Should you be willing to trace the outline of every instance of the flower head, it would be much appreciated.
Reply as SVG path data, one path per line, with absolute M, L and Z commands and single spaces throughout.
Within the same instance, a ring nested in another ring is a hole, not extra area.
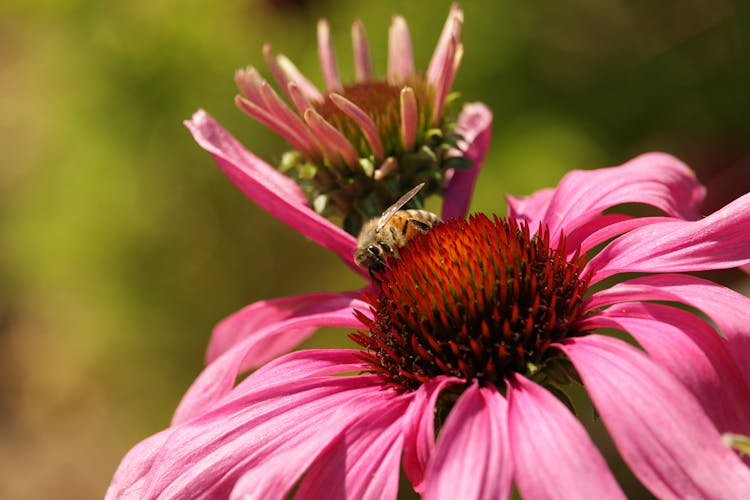
M 418 205 L 430 194 L 441 193 L 447 177 L 454 168 L 466 169 L 471 166 L 461 151 L 462 139 L 449 112 L 449 107 L 453 97 L 450 91 L 462 58 L 463 48 L 460 39 L 463 15 L 459 5 L 453 5 L 426 73 L 415 71 L 408 25 L 402 17 L 394 15 L 389 32 L 388 70 L 385 77 L 378 77 L 373 68 L 363 25 L 357 20 L 352 26 L 355 78 L 351 83 L 343 82 L 338 71 L 327 21 L 318 22 L 318 51 L 326 89 L 322 93 L 284 55 L 275 55 L 268 44 L 262 50 L 278 87 L 291 105 L 284 101 L 254 67 L 238 70 L 235 79 L 241 93 L 235 100 L 239 109 L 283 136 L 293 149 L 284 155 L 279 168 L 298 183 L 317 212 L 326 216 L 340 216 L 348 233 L 357 234 L 363 223 L 379 214 L 409 188 L 425 181 L 427 188 L 414 200 Z
M 742 266 L 750 263 L 750 243 L 745 234 L 750 221 L 750 193 L 703 219 L 696 218 L 704 190 L 687 167 L 670 156 L 657 153 L 640 156 L 620 167 L 567 174 L 557 187 L 520 199 L 510 197 L 508 218 L 478 216 L 448 222 L 413 240 L 378 276 L 366 301 L 350 294 L 329 294 L 284 312 L 258 306 L 253 312 L 266 318 L 223 344 L 183 399 L 171 427 L 141 443 L 126 456 L 110 488 L 108 497 L 199 496 L 263 497 L 285 495 L 296 486 L 299 498 L 322 496 L 395 498 L 401 465 L 417 491 L 427 498 L 508 498 L 515 484 L 524 498 L 625 498 L 605 462 L 582 426 L 565 404 L 564 387 L 580 379 L 625 462 L 652 493 L 661 498 L 744 498 L 750 496 L 750 471 L 721 438 L 722 433 L 750 434 L 749 299 L 712 282 L 682 273 Z M 265 365 L 235 386 L 236 378 L 266 345 L 308 335 L 311 328 L 325 325 L 349 327 L 364 350 L 297 351 Z M 625 203 L 642 203 L 662 210 L 662 217 L 630 217 L 615 210 Z M 640 344 L 640 349 L 606 333 L 613 328 L 627 333 Z M 716 324 L 722 335 L 708 322 L 684 305 L 699 310 Z M 605 287 L 606 278 L 621 280 Z

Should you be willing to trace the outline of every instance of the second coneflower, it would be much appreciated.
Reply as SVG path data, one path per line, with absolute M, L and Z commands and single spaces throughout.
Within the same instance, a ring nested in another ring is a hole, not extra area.
M 449 109 L 452 98 L 450 91 L 462 58 L 463 48 L 460 39 L 463 16 L 459 6 L 453 5 L 427 70 L 423 73 L 416 71 L 408 26 L 402 17 L 394 16 L 389 32 L 388 70 L 383 78 L 373 69 L 364 29 L 359 20 L 352 25 L 355 77 L 353 82 L 346 82 L 339 75 L 327 21 L 318 22 L 318 51 L 326 88 L 322 92 L 304 76 L 287 57 L 273 53 L 269 45 L 263 47 L 266 61 L 281 93 L 281 97 L 253 66 L 236 72 L 236 81 L 241 93 L 235 100 L 239 108 L 283 137 L 294 148 L 283 155 L 279 168 L 299 184 L 318 213 L 341 218 L 346 231 L 355 235 L 364 222 L 380 213 L 404 192 L 423 181 L 427 186 L 414 201 L 420 205 L 425 196 L 442 191 L 450 171 L 470 167 L 472 163 L 463 156 L 460 132 Z

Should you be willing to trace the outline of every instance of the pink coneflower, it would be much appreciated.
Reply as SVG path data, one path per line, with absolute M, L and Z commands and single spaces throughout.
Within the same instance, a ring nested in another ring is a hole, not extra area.
M 749 434 L 750 424 L 749 320 L 750 299 L 709 281 L 682 273 L 736 267 L 750 263 L 750 193 L 701 220 L 695 214 L 704 192 L 687 166 L 667 155 L 652 152 L 618 167 L 566 174 L 558 186 L 521 199 L 511 198 L 508 218 L 479 216 L 449 220 L 416 239 L 376 278 L 373 291 L 362 300 L 343 294 L 312 302 L 281 319 L 271 314 L 215 350 L 215 357 L 185 396 L 170 428 L 140 443 L 125 457 L 108 492 L 108 498 L 282 498 L 295 489 L 299 498 L 396 498 L 400 467 L 424 498 L 508 498 L 515 486 L 524 498 L 625 498 L 604 460 L 566 404 L 565 385 L 581 381 L 625 462 L 652 493 L 661 498 L 750 498 L 750 472 L 732 450 L 721 443 L 721 433 Z M 255 347 L 272 339 L 306 335 L 310 327 L 348 326 L 363 350 L 313 350 L 294 352 L 265 365 L 235 386 Z M 658 217 L 629 217 L 614 210 L 625 203 L 649 204 L 665 213 Z M 607 334 L 612 328 L 631 334 L 641 349 Z M 716 324 L 721 334 L 685 305 L 700 311 Z M 604 285 L 626 272 L 617 285 Z

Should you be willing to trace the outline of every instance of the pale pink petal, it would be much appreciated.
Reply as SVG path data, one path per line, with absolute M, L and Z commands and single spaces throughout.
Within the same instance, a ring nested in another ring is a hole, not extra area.
M 298 69 L 291 60 L 280 53 L 276 58 L 279 67 L 285 74 L 290 84 L 294 84 L 305 98 L 307 101 L 318 102 L 323 102 L 323 96 L 314 84 L 311 83 Z
M 584 273 L 591 273 L 591 284 L 618 273 L 633 272 L 682 272 L 732 268 L 750 263 L 750 239 L 748 231 L 750 227 L 750 194 L 746 194 L 718 211 L 698 221 L 686 221 L 678 220 L 652 224 L 634 230 L 618 238 L 608 245 L 587 264 Z
M 750 471 L 732 451 L 721 443 L 721 436 L 690 392 L 665 369 L 660 367 L 639 350 L 617 339 L 595 335 L 565 339 L 557 346 L 570 358 L 581 377 L 588 393 L 623 458 L 640 481 L 659 498 L 750 498 Z
M 392 84 L 398 84 L 404 82 L 414 74 L 414 67 L 412 45 L 407 23 L 402 16 L 394 15 L 389 30 L 388 81 Z
M 579 421 L 572 415 L 566 406 L 546 390 L 517 373 L 509 382 L 508 397 L 508 432 L 518 488 L 524 499 L 535 499 L 564 498 L 577 499 L 581 498 L 626 499 L 611 473 L 606 462 Z
M 488 151 L 491 135 L 492 113 L 483 103 L 466 103 L 458 119 L 457 133 L 462 136 L 463 142 L 462 148 L 467 159 L 471 161 L 471 167 L 464 169 L 454 169 L 449 172 L 445 189 L 442 213 L 442 219 L 463 218 L 468 211 L 476 181 Z
M 308 158 L 317 158 L 321 156 L 317 149 L 317 145 L 311 142 L 305 134 L 301 135 L 298 131 L 291 128 L 287 122 L 281 117 L 274 114 L 273 110 L 269 109 L 264 101 L 257 103 L 249 100 L 242 96 L 238 95 L 234 97 L 237 108 L 275 132 L 288 142 L 291 146 Z M 258 90 L 260 93 L 260 85 Z
M 358 165 L 359 157 L 357 152 L 344 134 L 330 123 L 313 108 L 307 108 L 304 113 L 304 117 L 305 121 L 324 147 L 329 158 L 334 164 L 340 164 L 339 156 L 347 166 L 353 166 Z
M 606 305 L 625 301 L 648 300 L 673 301 L 683 303 L 699 309 L 715 322 L 731 346 L 730 352 L 739 368 L 743 372 L 746 383 L 750 384 L 750 345 L 750 299 L 730 289 L 704 279 L 686 275 L 663 274 L 643 277 L 620 283 L 596 293 L 583 303 L 583 310 L 594 310 Z
M 720 432 L 730 432 L 750 434 L 750 391 L 728 350 L 727 344 L 708 323 L 689 312 L 660 304 L 646 303 L 628 303 L 614 306 L 586 318 L 579 326 L 585 330 L 597 328 L 615 328 L 629 333 L 649 354 L 659 364 L 670 372 L 693 394 Z
M 361 130 L 371 147 L 371 149 L 376 161 L 381 161 L 385 155 L 384 149 L 376 126 L 370 117 L 360 108 L 354 103 L 342 96 L 331 92 L 329 96 L 333 104 L 353 120 Z
M 334 53 L 332 42 L 330 36 L 330 29 L 328 23 L 325 19 L 321 19 L 318 23 L 317 31 L 318 37 L 318 50 L 321 67 L 328 92 L 339 91 L 343 88 L 339 75 Z
M 428 82 L 436 87 L 438 81 L 441 68 L 444 66 L 451 38 L 458 40 L 461 38 L 461 31 L 463 20 L 463 11 L 457 3 L 453 3 L 451 7 L 448 17 L 444 26 L 432 57 L 426 74 Z
M 313 305 L 308 308 L 285 320 L 272 323 L 236 344 L 206 367 L 191 385 L 178 406 L 173 419 L 173 423 L 182 422 L 204 411 L 230 392 L 238 375 L 250 368 L 256 366 L 259 359 L 267 359 L 271 353 L 278 353 L 280 348 L 288 348 L 298 343 L 309 334 L 310 329 L 326 326 L 357 328 L 362 326 L 352 313 L 352 306 L 357 305 L 357 301 L 343 296 L 340 301 L 331 301 L 327 303 Z M 283 335 L 282 342 L 274 342 L 274 336 Z M 273 344 L 271 349 L 265 348 L 268 343 Z M 294 338 L 295 333 L 303 338 Z
M 435 92 L 433 102 L 431 121 L 432 126 L 438 126 L 443 115 L 443 110 L 449 90 L 450 80 L 450 74 L 454 67 L 455 60 L 457 56 L 459 41 L 455 37 L 451 37 L 448 44 L 445 58 L 438 74 L 436 84 L 434 88 Z
M 509 498 L 513 484 L 513 463 L 509 446 L 507 420 L 507 403 L 494 387 L 481 388 L 474 383 L 461 395 L 451 410 L 439 434 L 434 455 L 427 469 L 425 499 L 486 499 Z
M 262 208 L 315 242 L 339 255 L 347 264 L 362 275 L 366 274 L 354 264 L 353 257 L 356 241 L 353 237 L 309 208 L 304 194 L 294 181 L 280 173 L 275 169 L 248 151 L 241 145 L 206 112 L 199 111 L 194 114 L 193 119 L 185 122 L 198 144 L 212 155 L 224 173 L 252 200 Z
M 432 379 L 419 387 L 415 393 L 415 398 L 408 410 L 404 421 L 405 435 L 404 456 L 403 461 L 405 474 L 410 480 L 415 491 L 421 494 L 424 490 L 424 476 L 427 466 L 434 450 L 435 438 L 435 404 L 446 384 L 443 377 Z
M 619 214 L 606 214 L 601 215 L 582 225 L 567 237 L 566 243 L 567 252 L 569 257 L 579 251 L 579 254 L 584 254 L 590 250 L 612 238 L 636 228 L 658 222 L 672 221 L 672 218 L 662 217 L 632 217 Z
M 424 480 L 425 471 L 434 451 L 435 445 L 435 406 L 438 398 L 444 389 L 450 385 L 454 384 L 458 385 L 463 384 L 463 380 L 451 377 L 439 376 L 425 383 L 415 391 L 415 397 L 406 414 L 404 421 L 404 427 L 405 437 L 403 463 L 404 470 L 415 491 L 423 493 L 425 485 Z
M 318 377 L 296 381 L 283 388 L 277 387 L 255 390 L 227 400 L 220 406 L 182 425 L 174 427 L 146 479 L 145 498 L 207 498 L 226 497 L 241 477 L 250 471 L 274 480 L 256 486 L 255 497 L 266 498 L 270 495 L 282 495 L 291 489 L 312 461 L 354 421 L 377 408 L 386 396 L 377 376 L 348 376 L 344 377 Z
M 363 24 L 357 19 L 352 25 L 352 41 L 354 58 L 355 74 L 355 80 L 359 82 L 371 80 L 374 76 L 368 44 Z
M 684 164 L 672 156 L 662 153 L 648 153 L 637 157 L 620 166 L 588 171 L 572 171 L 565 175 L 558 186 L 544 216 L 544 221 L 549 227 L 551 236 L 555 239 L 561 230 L 568 234 L 587 221 L 597 216 L 603 211 L 614 206 L 627 203 L 640 203 L 655 206 L 670 216 L 694 220 L 698 215 L 698 208 L 705 195 L 705 189 L 700 185 L 692 171 Z
M 379 404 L 376 410 L 357 421 L 340 436 L 313 464 L 296 493 L 295 499 L 312 499 L 329 498 L 352 499 L 396 499 L 398 491 L 401 452 L 403 445 L 403 431 L 402 422 L 407 406 L 413 398 L 413 392 L 406 395 L 383 401 Z
M 400 129 L 402 145 L 407 152 L 411 152 L 414 148 L 418 124 L 418 115 L 417 104 L 414 90 L 410 87 L 403 87 L 400 93 L 400 111 L 401 125 Z
M 543 219 L 549 205 L 555 193 L 555 188 L 544 188 L 530 195 L 523 197 L 517 197 L 507 194 L 505 196 L 508 209 L 508 216 L 514 219 L 527 222 L 532 233 L 536 232 Z
M 282 321 L 299 314 L 306 314 L 311 306 L 336 309 L 342 304 L 350 309 L 355 307 L 367 311 L 366 303 L 355 301 L 360 296 L 359 292 L 345 292 L 343 293 L 319 293 L 285 297 L 267 300 L 259 301 L 245 307 L 221 321 L 213 330 L 206 355 L 206 364 L 210 363 L 239 342 L 254 335 L 258 332 L 271 324 Z M 256 350 L 250 358 L 251 365 L 246 368 L 259 366 L 268 360 L 284 352 L 283 348 L 274 342 L 263 346 L 266 352 L 262 355 Z M 292 338 L 305 338 L 314 331 L 314 327 L 302 331 L 288 332 Z M 276 342 L 284 336 L 278 335 L 272 339 Z

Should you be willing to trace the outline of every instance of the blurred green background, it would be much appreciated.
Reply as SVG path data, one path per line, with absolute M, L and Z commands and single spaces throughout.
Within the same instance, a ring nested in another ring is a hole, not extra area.
M 209 156 L 196 145 L 180 122 L 202 106 L 252 150 L 275 164 L 286 145 L 233 107 L 233 70 L 251 63 L 267 74 L 260 49 L 265 40 L 290 57 L 315 82 L 322 83 L 314 44 L 316 18 L 329 18 L 344 75 L 351 75 L 349 25 L 356 17 L 364 20 L 377 69 L 385 70 L 387 29 L 392 13 L 403 13 L 410 25 L 418 66 L 425 68 L 449 8 L 449 2 L 255 0 L 218 2 L 206 0 L 161 1 L 5 0 L 0 5 L 0 485 L 0 498 L 96 498 L 102 495 L 121 457 L 134 443 L 166 426 L 180 397 L 201 368 L 204 349 L 212 326 L 226 315 L 257 299 L 305 292 L 356 288 L 362 283 L 334 257 L 255 207 L 220 173 Z M 750 190 L 750 13 L 747 2 L 701 1 L 534 0 L 525 2 L 463 2 L 465 58 L 455 86 L 466 100 L 484 100 L 495 113 L 493 145 L 477 188 L 473 210 L 504 213 L 502 193 L 524 194 L 556 183 L 567 169 L 615 165 L 645 150 L 666 150 L 689 162 L 710 189 L 706 213 Z

